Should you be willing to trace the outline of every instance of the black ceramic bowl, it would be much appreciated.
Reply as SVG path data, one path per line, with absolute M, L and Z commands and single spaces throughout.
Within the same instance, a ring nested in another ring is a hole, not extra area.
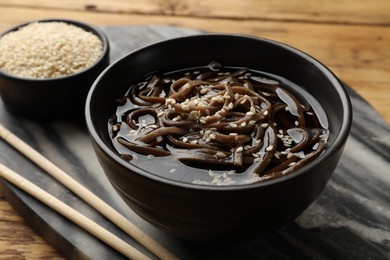
M 205 34 L 168 40 L 136 50 L 110 66 L 96 80 L 87 97 L 86 114 L 87 125 L 93 145 L 100 163 L 112 185 L 130 207 L 144 219 L 165 231 L 185 239 L 208 241 L 226 239 L 246 238 L 259 233 L 264 233 L 275 230 L 296 218 L 317 198 L 326 185 L 336 167 L 349 133 L 352 117 L 350 100 L 342 84 L 326 67 L 310 56 L 296 49 L 274 41 L 252 37 L 236 35 Z M 282 76 L 302 86 L 318 100 L 327 113 L 329 123 L 330 135 L 326 151 L 316 160 L 295 172 L 277 179 L 245 185 L 229 186 L 205 186 L 181 183 L 157 176 L 135 166 L 120 158 L 114 148 L 107 130 L 107 123 L 110 116 L 115 113 L 116 106 L 115 99 L 122 96 L 131 84 L 141 80 L 144 75 L 156 71 L 173 71 L 179 69 L 209 65 L 210 61 L 216 61 L 226 66 L 246 67 Z
M 1 34 L 0 37 L 10 32 L 15 31 L 33 22 L 64 22 L 68 24 L 74 25 L 94 34 L 102 41 L 103 49 L 101 55 L 93 65 L 81 71 L 71 75 L 53 78 L 42 79 L 24 78 L 13 75 L 0 70 L 0 93 L 6 108 L 14 115 L 29 118 L 41 120 L 47 120 L 67 118 L 83 118 L 84 114 L 85 100 L 88 92 L 94 81 L 97 77 L 109 64 L 109 44 L 106 36 L 98 29 L 82 22 L 64 19 L 45 19 L 41 20 L 31 21 L 16 26 Z

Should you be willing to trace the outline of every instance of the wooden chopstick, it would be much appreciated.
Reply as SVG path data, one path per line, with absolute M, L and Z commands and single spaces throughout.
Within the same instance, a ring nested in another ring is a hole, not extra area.
M 40 167 L 62 184 L 77 195 L 86 202 L 132 237 L 158 257 L 162 259 L 179 259 L 161 245 L 132 223 L 125 217 L 82 185 L 42 155 L 18 137 L 12 133 L 2 125 L 0 123 L 0 137 Z
M 93 221 L 50 194 L 17 173 L 0 163 L 0 176 L 20 188 L 48 206 L 84 229 L 110 246 L 129 258 L 134 259 L 151 259 L 139 251 Z

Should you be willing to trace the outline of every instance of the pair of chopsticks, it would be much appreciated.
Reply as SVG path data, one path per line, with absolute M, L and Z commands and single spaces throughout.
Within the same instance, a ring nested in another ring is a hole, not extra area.
M 178 259 L 173 254 L 141 230 L 113 208 L 106 203 L 46 158 L 0 124 L 0 137 L 20 152 L 62 184 L 69 189 L 128 234 L 159 258 L 164 259 Z M 37 186 L 36 185 L 0 163 L 0 176 L 20 188 L 84 229 L 124 255 L 132 259 L 150 259 L 144 254 L 107 230 Z

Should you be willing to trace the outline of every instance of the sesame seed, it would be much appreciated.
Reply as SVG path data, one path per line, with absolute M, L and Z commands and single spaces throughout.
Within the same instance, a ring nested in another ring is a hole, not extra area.
M 230 136 L 237 136 L 239 134 L 237 133 L 229 133 Z
M 243 147 L 241 146 L 237 148 L 236 151 L 237 152 L 242 152 L 243 151 Z
M 255 114 L 254 112 L 250 111 L 249 110 L 246 114 L 247 116 L 251 116 Z
M 187 105 L 182 105 L 181 108 L 185 111 L 189 111 L 190 109 L 191 108 Z
M 188 138 L 186 137 L 184 137 L 182 141 L 184 142 L 188 142 Z
M 217 157 L 222 158 L 226 157 L 226 154 L 220 151 L 219 150 L 216 154 Z
M 213 135 L 212 132 L 209 136 L 209 138 L 213 140 L 217 138 L 216 137 L 214 133 Z
M 266 150 L 267 151 L 269 152 L 273 150 L 274 146 L 273 148 L 273 145 L 271 145 L 267 147 Z
M 256 121 L 254 120 L 252 120 L 248 122 L 250 123 L 248 124 L 252 125 L 256 124 Z
M 244 127 L 248 124 L 246 122 L 242 122 L 241 125 L 241 127 Z
M 269 111 L 268 113 L 268 110 L 264 111 L 263 114 L 264 116 L 268 115 Z
M 239 127 L 238 126 L 238 125 L 234 123 L 229 123 L 229 126 L 233 128 Z
M 269 124 L 268 123 L 264 123 L 260 125 L 262 126 L 261 127 L 265 128 L 269 126 Z
M 196 140 L 194 140 L 189 143 L 193 144 L 197 144 L 199 142 Z
M 206 94 L 209 90 L 205 88 L 204 88 L 200 90 L 200 92 L 202 95 Z
M 94 64 L 101 54 L 103 49 L 101 40 L 94 34 L 74 25 L 68 23 L 52 21 L 50 22 L 33 22 L 20 28 L 19 30 L 10 32 L 2 36 L 0 40 L 0 69 L 14 75 L 26 78 L 54 78 L 74 74 Z

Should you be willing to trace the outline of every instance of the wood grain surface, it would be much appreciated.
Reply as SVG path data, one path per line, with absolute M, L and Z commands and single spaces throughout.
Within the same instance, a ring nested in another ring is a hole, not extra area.
M 255 35 L 284 42 L 311 54 L 333 70 L 335 74 L 355 90 L 371 104 L 388 123 L 390 120 L 390 0 L 337 0 L 321 1 L 301 0 L 283 1 L 249 0 L 245 1 L 237 0 L 212 1 L 206 0 L 148 0 L 144 1 L 128 0 L 93 0 L 89 1 L 63 0 L 56 1 L 0 0 L 0 31 L 32 19 L 49 18 L 66 18 L 80 20 L 97 26 L 114 25 L 166 25 L 191 28 L 214 32 L 238 33 Z M 61 259 L 59 255 L 28 227 L 0 194 L 0 259 Z

